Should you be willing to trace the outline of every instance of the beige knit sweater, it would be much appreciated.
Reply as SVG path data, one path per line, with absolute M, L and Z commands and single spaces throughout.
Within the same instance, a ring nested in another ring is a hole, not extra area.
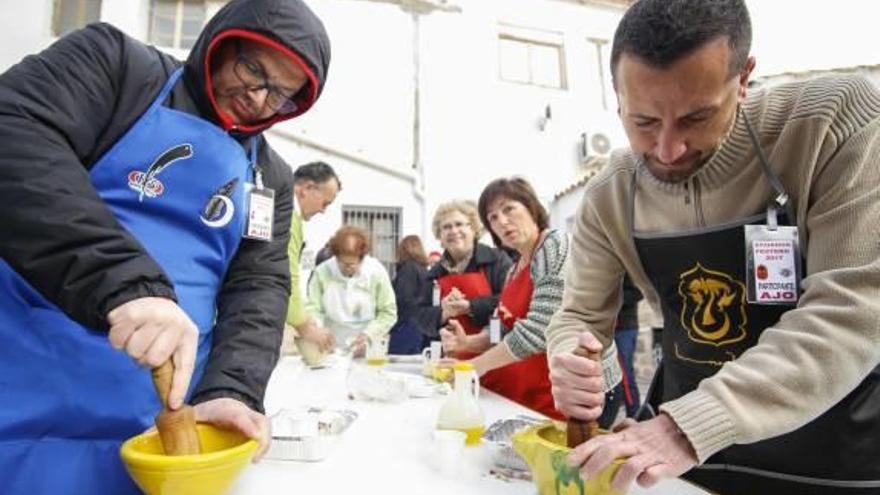
M 850 392 L 880 361 L 880 172 L 880 93 L 870 82 L 858 77 L 833 77 L 789 84 L 768 89 L 752 89 L 743 110 L 756 130 L 774 171 L 793 200 L 807 268 L 800 303 L 761 335 L 759 343 L 700 384 L 697 390 L 662 406 L 691 441 L 701 463 L 717 451 L 736 443 L 751 443 L 795 430 L 823 413 Z M 765 177 L 740 115 L 729 136 L 713 157 L 685 183 L 663 183 L 652 177 L 629 150 L 613 154 L 608 167 L 588 183 L 577 217 L 562 305 L 546 330 L 550 355 L 573 350 L 579 333 L 590 330 L 606 345 L 611 342 L 614 319 L 621 300 L 620 279 L 624 271 L 630 272 L 636 285 L 656 304 L 657 297 L 640 263 L 627 226 L 628 195 L 633 174 L 638 174 L 635 213 L 635 232 L 659 232 L 718 225 L 765 211 L 772 189 Z

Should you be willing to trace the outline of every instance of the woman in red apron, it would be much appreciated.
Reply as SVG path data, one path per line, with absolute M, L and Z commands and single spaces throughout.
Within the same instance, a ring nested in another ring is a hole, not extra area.
M 481 232 L 481 226 L 476 207 L 471 201 L 456 200 L 441 204 L 435 213 L 433 221 L 434 234 L 444 248 L 442 258 L 428 272 L 429 284 L 425 293 L 421 298 L 421 306 L 413 315 L 425 333 L 426 341 L 439 339 L 439 330 L 454 321 L 466 334 L 478 334 L 489 322 L 496 309 L 499 295 L 512 262 L 505 252 L 476 242 Z M 477 353 L 461 350 L 463 354 L 455 356 L 461 359 L 472 357 Z
M 568 239 L 563 233 L 548 229 L 549 217 L 530 185 L 523 178 L 496 179 L 484 189 L 479 201 L 480 219 L 489 229 L 496 245 L 515 250 L 519 255 L 517 263 L 509 272 L 506 285 L 500 295 L 498 309 L 484 332 L 470 335 L 458 328 L 441 331 L 445 349 L 457 351 L 462 348 L 471 351 L 477 350 L 482 353 L 472 360 L 484 386 L 514 401 L 552 418 L 564 419 L 554 407 L 545 348 L 544 329 L 561 301 L 563 283 L 562 272 L 568 252 Z

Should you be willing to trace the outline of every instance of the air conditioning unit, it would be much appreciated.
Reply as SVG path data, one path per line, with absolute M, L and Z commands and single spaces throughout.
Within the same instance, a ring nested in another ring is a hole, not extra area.
M 612 143 L 610 137 L 606 134 L 600 132 L 592 133 L 584 132 L 580 134 L 579 152 L 581 163 L 593 158 L 598 157 L 607 157 L 612 149 Z

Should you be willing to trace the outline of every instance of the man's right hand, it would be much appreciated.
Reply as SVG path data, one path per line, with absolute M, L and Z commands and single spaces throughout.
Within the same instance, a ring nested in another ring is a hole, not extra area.
M 563 352 L 552 357 L 550 377 L 556 409 L 566 416 L 588 421 L 597 419 L 601 415 L 605 395 L 602 364 L 583 357 L 577 356 L 570 352 Z M 595 336 L 588 332 L 584 332 L 579 338 L 578 345 L 584 347 L 601 355 L 602 345 Z
M 322 352 L 332 352 L 336 345 L 335 337 L 331 331 L 325 328 L 320 327 L 312 320 L 310 320 L 296 328 L 300 338 L 313 342 L 318 345 Z
M 185 312 L 172 300 L 156 297 L 144 297 L 127 302 L 117 307 L 108 313 L 107 318 L 110 328 L 108 337 L 111 344 L 116 350 L 123 350 L 141 366 L 158 367 L 170 358 L 175 368 L 170 391 L 167 399 L 169 408 L 175 410 L 182 406 L 193 372 L 198 339 L 198 329 Z

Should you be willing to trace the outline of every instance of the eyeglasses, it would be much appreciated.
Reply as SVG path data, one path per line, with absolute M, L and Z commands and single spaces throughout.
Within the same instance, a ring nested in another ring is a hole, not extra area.
M 268 78 L 262 66 L 242 53 L 240 45 L 236 44 L 237 54 L 233 68 L 234 74 L 245 86 L 248 91 L 266 91 L 266 97 L 264 101 L 264 108 L 268 108 L 274 112 L 283 114 L 292 113 L 297 110 L 297 105 L 293 99 L 295 93 L 288 92 L 268 82 Z
M 459 229 L 470 228 L 471 226 L 469 222 L 457 221 L 453 221 L 455 222 L 443 223 L 440 227 L 441 231 L 445 232 L 449 232 L 455 229 Z

